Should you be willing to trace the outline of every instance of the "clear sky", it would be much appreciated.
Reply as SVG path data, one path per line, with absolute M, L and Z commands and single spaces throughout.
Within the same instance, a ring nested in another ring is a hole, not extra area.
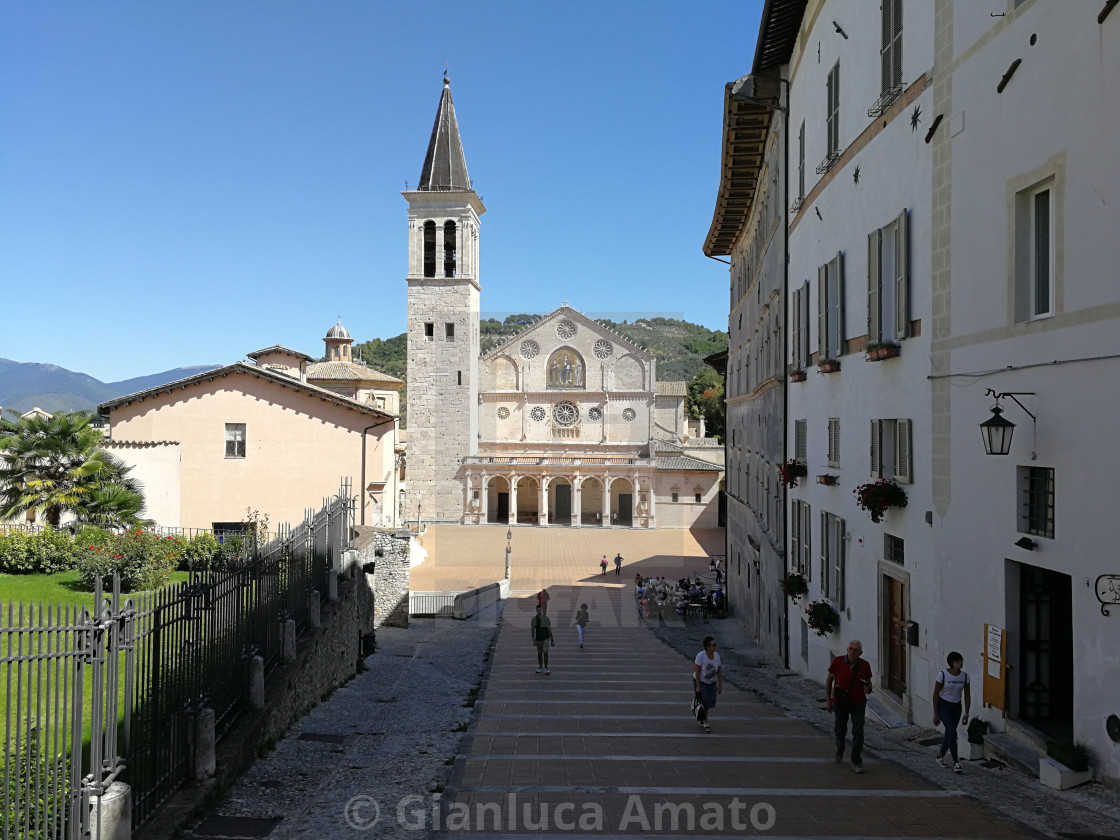
M 276 343 L 319 356 L 323 337 L 338 315 L 358 342 L 405 331 L 408 214 L 401 190 L 418 180 L 447 64 L 470 176 L 487 207 L 481 230 L 482 312 L 547 312 L 562 304 L 619 319 L 660 312 L 726 330 L 727 268 L 701 255 L 719 184 L 723 85 L 750 70 L 762 0 L 431 3 L 261 0 L 169 2 L 18 2 L 0 2 L 0 358 L 52 363 L 111 381 L 187 365 L 231 362 Z

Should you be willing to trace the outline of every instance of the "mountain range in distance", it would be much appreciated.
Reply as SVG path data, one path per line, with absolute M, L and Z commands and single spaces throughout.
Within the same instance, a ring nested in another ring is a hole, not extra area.
M 0 406 L 22 414 L 36 407 L 50 413 L 89 410 L 95 411 L 100 403 L 121 396 L 150 388 L 220 367 L 220 365 L 203 365 L 184 367 L 115 382 L 105 383 L 87 374 L 71 371 L 56 365 L 40 363 L 26 363 L 0 358 Z

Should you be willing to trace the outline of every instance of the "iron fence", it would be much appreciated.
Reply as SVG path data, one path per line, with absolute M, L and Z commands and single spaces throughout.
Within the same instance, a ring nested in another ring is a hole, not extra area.
M 258 545 L 234 568 L 222 571 L 192 571 L 187 581 L 156 591 L 122 597 L 117 579 L 108 597 L 96 581 L 93 611 L 74 604 L 55 607 L 8 603 L 7 618 L 0 614 L 0 682 L 6 689 L 3 809 L 0 819 L 3 839 L 67 840 L 89 836 L 90 802 L 118 778 L 131 786 L 133 827 L 142 826 L 189 777 L 192 757 L 188 726 L 193 714 L 204 708 L 213 709 L 219 739 L 247 706 L 248 660 L 260 654 L 267 673 L 280 662 L 282 622 L 293 618 L 298 633 L 307 627 L 311 591 L 326 592 L 331 571 L 340 567 L 355 509 L 351 483 L 344 482 L 337 497 L 325 500 L 319 512 L 309 510 L 302 525 L 282 528 L 272 540 Z

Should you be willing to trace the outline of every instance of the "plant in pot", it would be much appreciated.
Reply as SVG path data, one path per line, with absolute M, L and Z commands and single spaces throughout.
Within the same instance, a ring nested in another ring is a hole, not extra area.
M 1040 759 L 1039 764 L 1040 781 L 1047 786 L 1058 789 L 1068 789 L 1092 780 L 1093 770 L 1090 765 L 1091 753 L 1085 744 L 1062 739 L 1050 742 L 1047 747 L 1047 758 Z
M 797 487 L 798 479 L 807 476 L 807 466 L 794 459 L 790 459 L 779 467 L 780 477 L 783 484 L 787 487 Z
M 890 479 L 883 478 L 873 482 L 860 485 L 853 490 L 857 498 L 857 504 L 869 513 L 872 521 L 876 523 L 881 522 L 887 509 L 894 507 L 907 507 L 908 498 L 904 489 L 897 483 Z
M 807 378 L 806 370 L 801 369 L 790 372 L 789 378 L 791 382 L 805 382 Z
M 808 584 L 803 575 L 795 572 L 789 572 L 783 579 L 781 584 L 784 594 L 794 600 L 808 593 Z
M 825 600 L 819 600 L 810 603 L 805 611 L 808 625 L 819 636 L 823 637 L 835 631 L 839 624 L 839 617 L 834 607 Z
M 840 364 L 839 360 L 833 359 L 821 359 L 818 363 L 818 373 L 828 373 L 840 371 Z
M 867 361 L 879 361 L 900 355 L 900 349 L 899 345 L 893 342 L 871 342 L 866 346 Z

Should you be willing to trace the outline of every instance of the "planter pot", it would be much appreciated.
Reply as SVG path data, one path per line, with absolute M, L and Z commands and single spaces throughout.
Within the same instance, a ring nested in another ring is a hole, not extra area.
M 962 735 L 958 738 L 958 750 L 959 756 L 962 761 L 973 761 L 985 759 L 984 744 L 976 744 L 968 741 L 966 736 Z
M 840 371 L 840 361 L 822 361 L 818 365 L 818 372 L 824 374 Z
M 807 380 L 807 375 L 804 370 L 800 370 L 790 374 L 789 379 L 792 382 L 803 382 Z
M 835 486 L 838 482 L 838 477 L 830 474 L 821 474 L 817 476 L 817 483 L 822 485 L 831 486 Z
M 867 350 L 867 361 L 880 361 L 891 358 L 896 357 L 900 355 L 900 348 L 896 345 L 886 345 Z
M 1044 756 L 1039 758 L 1039 777 L 1042 784 L 1053 789 L 1064 790 L 1089 782 L 1093 779 L 1093 768 L 1091 767 L 1084 771 L 1075 771 L 1068 768 L 1051 758 Z

